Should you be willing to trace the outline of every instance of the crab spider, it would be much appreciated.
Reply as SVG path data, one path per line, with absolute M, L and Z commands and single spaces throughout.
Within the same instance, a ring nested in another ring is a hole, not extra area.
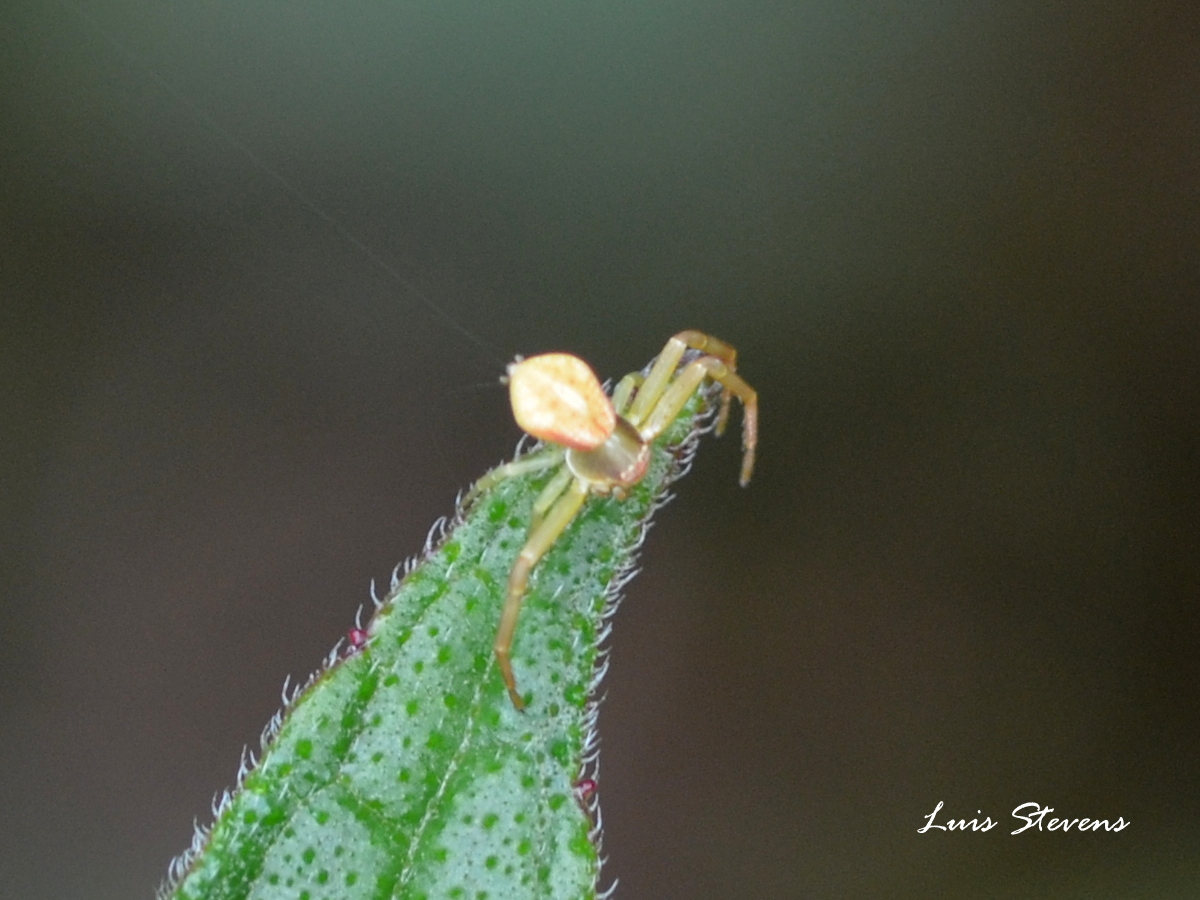
M 522 603 L 532 570 L 573 520 L 590 494 L 612 494 L 620 499 L 647 473 L 652 443 L 672 423 L 692 395 L 707 378 L 723 387 L 715 430 L 718 436 L 724 431 L 733 395 L 743 404 L 743 458 L 739 482 L 744 488 L 752 477 L 757 439 L 757 394 L 736 372 L 736 349 L 720 340 L 692 329 L 671 336 L 645 377 L 631 372 L 617 384 L 610 400 L 591 368 L 580 358 L 564 353 L 549 353 L 514 361 L 506 369 L 511 402 L 517 425 L 534 437 L 558 447 L 551 453 L 497 467 L 475 483 L 466 502 L 508 477 L 561 466 L 534 502 L 529 535 L 512 568 L 493 650 L 514 708 L 522 710 L 525 703 L 518 693 L 511 663 L 511 648 Z M 680 366 L 689 348 L 704 354 Z

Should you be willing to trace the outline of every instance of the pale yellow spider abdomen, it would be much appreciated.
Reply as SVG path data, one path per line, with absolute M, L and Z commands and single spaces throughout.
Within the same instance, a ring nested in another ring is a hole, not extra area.
M 610 399 L 605 393 L 597 377 L 584 361 L 573 355 L 565 353 L 547 353 L 514 362 L 508 366 L 508 380 L 512 407 L 517 424 L 525 431 L 536 438 L 576 450 L 592 450 L 602 445 L 612 434 L 616 426 L 616 412 Z

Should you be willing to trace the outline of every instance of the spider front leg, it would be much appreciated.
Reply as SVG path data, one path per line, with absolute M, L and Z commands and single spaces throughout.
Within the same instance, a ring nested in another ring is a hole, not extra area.
M 612 396 L 612 403 L 618 415 L 626 416 L 635 390 L 639 390 L 643 386 L 644 380 L 640 373 L 630 373 L 621 379 L 614 390 Z
M 724 363 L 730 373 L 736 371 L 737 350 L 722 340 L 696 330 L 684 330 L 671 337 L 657 357 L 626 416 L 635 425 L 640 425 L 656 405 L 667 388 L 686 350 L 690 349 L 697 350 Z M 725 430 L 733 391 L 726 385 L 722 395 L 714 433 L 720 436 Z
M 523 599 L 526 592 L 530 573 L 578 513 L 589 493 L 589 484 L 576 478 L 567 490 L 532 529 L 510 572 L 506 597 L 494 646 L 494 652 L 512 703 L 517 710 L 523 710 L 524 702 L 517 690 L 511 663 L 511 648 Z
M 737 396 L 743 405 L 743 460 L 739 482 L 744 487 L 749 483 L 754 466 L 757 441 L 757 393 L 722 360 L 712 356 L 703 356 L 686 365 L 643 414 L 641 420 L 634 420 L 644 440 L 650 442 L 657 438 L 678 415 L 680 411 L 706 377 L 721 384 L 725 392 Z

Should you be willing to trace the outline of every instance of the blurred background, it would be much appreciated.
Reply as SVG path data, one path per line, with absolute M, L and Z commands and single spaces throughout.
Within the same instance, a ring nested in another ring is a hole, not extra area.
M 313 670 L 397 561 L 415 552 L 461 488 L 510 452 L 518 436 L 496 377 L 511 354 L 570 349 L 610 377 L 642 366 L 677 329 L 703 328 L 735 344 L 762 402 L 760 465 L 748 490 L 737 488 L 738 440 L 709 441 L 650 537 L 617 621 L 601 729 L 605 844 L 621 898 L 1194 898 L 1200 885 L 1200 611 L 1200 314 L 1200 32 L 1191 2 L 653 1 L 634 2 L 145 2 L 15 0 L 0 31 L 0 454 L 0 893 L 15 900 L 148 898 L 278 704 L 283 679 Z M 1023 802 L 1133 823 L 1119 834 L 1009 834 Z M 953 817 L 991 816 L 1002 824 L 987 834 L 916 833 L 939 800 Z M 284 186 L 286 181 L 398 272 L 396 280 Z

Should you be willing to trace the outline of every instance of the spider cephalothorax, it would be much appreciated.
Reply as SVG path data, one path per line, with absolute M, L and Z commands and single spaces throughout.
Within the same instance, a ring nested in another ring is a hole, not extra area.
M 757 393 L 736 374 L 736 352 L 732 346 L 699 331 L 683 331 L 670 338 L 645 377 L 633 372 L 618 383 L 610 400 L 588 364 L 567 353 L 549 353 L 518 360 L 508 366 L 507 378 L 515 420 L 526 433 L 561 448 L 554 452 L 503 465 L 485 475 L 471 490 L 472 497 L 510 476 L 561 466 L 534 503 L 529 535 L 511 570 L 494 651 L 511 699 L 517 710 L 523 707 L 511 666 L 511 645 L 531 571 L 579 512 L 589 494 L 612 494 L 620 498 L 647 473 L 653 443 L 679 414 L 690 397 L 706 379 L 719 383 L 723 389 L 715 431 L 721 435 L 727 422 L 731 398 L 736 395 L 743 405 L 743 459 L 739 483 L 747 485 L 753 470 L 757 440 Z M 687 349 L 703 354 L 680 366 Z

